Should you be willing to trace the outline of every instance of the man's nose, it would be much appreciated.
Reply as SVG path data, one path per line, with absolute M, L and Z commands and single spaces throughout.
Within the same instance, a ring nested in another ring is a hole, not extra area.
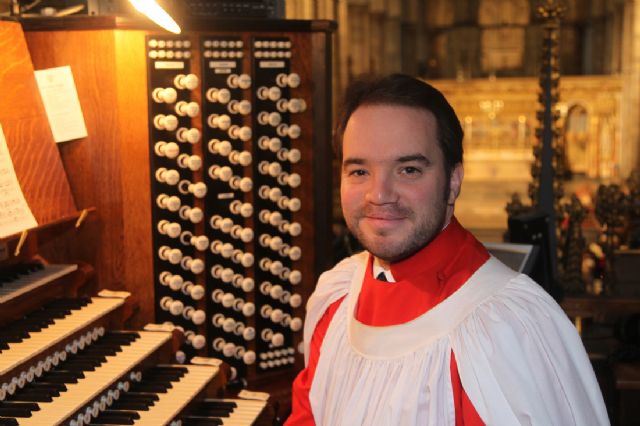
M 365 197 L 367 202 L 374 204 L 388 204 L 397 202 L 397 194 L 392 177 L 385 174 L 373 174 Z

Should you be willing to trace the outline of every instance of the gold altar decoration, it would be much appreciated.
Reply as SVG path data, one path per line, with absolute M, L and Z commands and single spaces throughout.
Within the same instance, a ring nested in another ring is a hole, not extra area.
M 538 78 L 519 78 L 473 79 L 464 81 L 448 80 L 429 81 L 446 95 L 457 113 L 465 132 L 464 146 L 465 152 L 465 180 L 476 181 L 492 180 L 530 182 L 530 166 L 533 160 L 532 149 L 535 139 L 536 111 L 538 107 Z M 622 125 L 621 116 L 622 79 L 618 76 L 563 76 L 558 87 L 559 101 L 556 106 L 559 117 L 559 144 L 565 151 L 565 166 L 570 172 L 590 178 L 606 180 L 619 178 L 620 134 Z M 486 104 L 500 100 L 501 106 L 493 118 L 488 114 Z

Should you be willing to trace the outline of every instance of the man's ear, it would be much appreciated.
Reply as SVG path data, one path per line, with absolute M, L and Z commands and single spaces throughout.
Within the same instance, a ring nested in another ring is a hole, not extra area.
M 457 163 L 452 170 L 450 177 L 449 188 L 449 192 L 447 202 L 448 205 L 454 205 L 454 204 L 460 193 L 463 179 L 464 175 L 464 172 L 462 163 Z

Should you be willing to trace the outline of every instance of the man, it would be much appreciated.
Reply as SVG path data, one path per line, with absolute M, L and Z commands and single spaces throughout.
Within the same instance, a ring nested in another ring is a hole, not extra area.
M 606 411 L 593 371 L 577 333 L 559 306 L 536 283 L 501 264 L 454 218 L 454 206 L 462 185 L 462 130 L 455 113 L 442 94 L 429 85 L 406 75 L 392 76 L 351 86 L 335 138 L 342 158 L 341 202 L 347 225 L 367 251 L 344 260 L 320 277 L 316 290 L 308 301 L 305 328 L 305 353 L 307 365 L 294 382 L 293 409 L 287 425 L 563 425 L 608 425 Z

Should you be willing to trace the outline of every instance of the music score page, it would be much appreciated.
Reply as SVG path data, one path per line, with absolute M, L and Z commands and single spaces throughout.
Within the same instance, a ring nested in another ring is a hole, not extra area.
M 3 130 L 0 124 L 0 238 L 18 233 L 26 229 L 32 228 L 37 226 L 37 222 L 30 209 L 22 191 L 14 169 Z

